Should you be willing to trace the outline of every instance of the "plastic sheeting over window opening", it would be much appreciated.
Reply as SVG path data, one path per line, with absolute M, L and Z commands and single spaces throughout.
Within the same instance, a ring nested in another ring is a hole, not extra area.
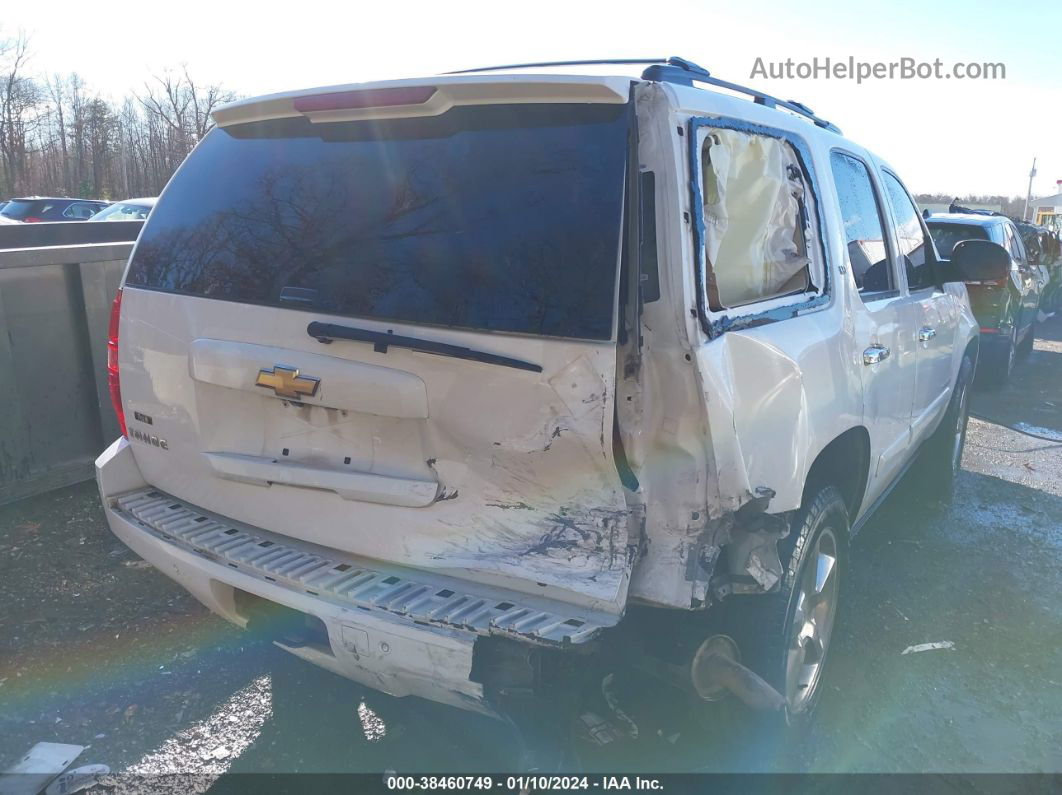
M 702 147 L 703 209 L 704 214 L 708 304 L 711 310 L 718 311 L 794 294 L 800 295 L 812 288 L 808 240 L 810 232 L 806 188 L 797 154 L 787 142 L 770 136 L 720 128 L 708 131 Z

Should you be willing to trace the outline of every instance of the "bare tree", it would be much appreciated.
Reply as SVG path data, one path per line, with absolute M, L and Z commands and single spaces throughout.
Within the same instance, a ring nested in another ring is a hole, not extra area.
M 196 84 L 185 65 L 180 73 L 168 72 L 145 85 L 145 94 L 136 96 L 146 112 L 151 130 L 149 137 L 157 150 L 153 155 L 164 169 L 172 172 L 213 126 L 211 114 L 218 106 L 235 98 L 235 94 L 216 84 L 201 87 Z
M 62 189 L 65 191 L 70 183 L 69 158 L 66 122 L 66 105 L 68 98 L 67 85 L 60 75 L 55 74 L 48 83 L 50 98 L 54 111 L 54 122 L 55 136 L 59 146 L 60 168 Z
M 6 37 L 0 32 L 0 199 L 18 195 L 43 194 L 115 199 L 157 194 L 191 149 L 213 126 L 211 114 L 218 106 L 235 98 L 235 94 L 218 84 L 197 83 L 186 66 L 148 80 L 143 94 L 132 94 L 115 103 L 100 96 L 77 74 L 36 77 L 30 71 L 30 40 L 24 33 Z
M 915 194 L 915 200 L 921 204 L 948 204 L 957 199 L 957 203 L 962 206 L 981 205 L 998 206 L 1004 214 L 1011 216 L 1021 216 L 1024 209 L 1025 196 L 984 195 L 970 194 L 955 196 L 951 194 L 929 193 Z
M 17 193 L 23 188 L 28 156 L 28 145 L 34 131 L 40 122 L 39 112 L 44 100 L 38 84 L 26 74 L 27 63 L 29 59 L 29 37 L 21 31 L 16 37 L 0 40 L 0 160 L 3 170 L 3 188 L 10 193 Z

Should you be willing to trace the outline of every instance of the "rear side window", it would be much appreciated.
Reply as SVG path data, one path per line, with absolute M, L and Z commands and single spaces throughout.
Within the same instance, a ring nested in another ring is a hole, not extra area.
M 63 217 L 72 219 L 85 220 L 92 217 L 99 210 L 100 205 L 89 204 L 85 203 L 72 203 L 63 211 Z
M 933 223 L 927 224 L 940 256 L 949 259 L 956 244 L 961 241 L 973 239 L 978 240 L 988 240 L 989 236 L 985 228 L 979 225 L 946 223 Z
M 903 186 L 895 176 L 885 170 L 883 174 L 884 186 L 892 208 L 895 221 L 895 232 L 900 255 L 903 259 L 909 289 L 913 291 L 933 286 L 933 276 L 927 256 L 927 243 L 919 218 L 918 210 Z
M 789 143 L 779 138 L 718 127 L 707 132 L 701 151 L 708 303 L 711 310 L 717 311 L 807 291 L 811 285 L 810 277 L 808 192 L 797 154 Z
M 456 107 L 439 116 L 377 121 L 313 124 L 303 117 L 252 123 L 212 131 L 178 172 L 147 221 L 127 276 L 127 284 L 216 299 L 291 307 L 356 317 L 486 330 L 593 339 L 610 339 L 621 236 L 628 125 L 626 105 L 528 105 Z
M 860 293 L 876 293 L 895 289 L 892 269 L 889 262 L 880 206 L 866 166 L 861 160 L 835 150 L 831 155 L 831 165 L 844 227 L 849 265 Z
M 1007 247 L 1012 256 L 1018 263 L 1021 268 L 1025 268 L 1025 261 L 1024 248 L 1019 235 L 1015 233 L 1015 229 L 1005 222 L 1004 227 Z

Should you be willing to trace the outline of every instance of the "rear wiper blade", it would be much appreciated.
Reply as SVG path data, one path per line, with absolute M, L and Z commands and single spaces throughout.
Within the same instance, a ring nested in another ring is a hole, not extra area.
M 386 353 L 389 346 L 405 348 L 416 351 L 498 365 L 534 372 L 542 372 L 543 368 L 539 365 L 521 360 L 459 346 L 411 337 L 335 324 L 313 321 L 307 327 L 308 335 L 323 343 L 329 343 L 336 339 L 342 339 L 373 344 L 375 352 Z

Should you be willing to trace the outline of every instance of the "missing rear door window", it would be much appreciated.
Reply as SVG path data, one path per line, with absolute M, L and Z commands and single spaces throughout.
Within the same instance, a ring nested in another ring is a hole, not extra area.
M 813 291 L 809 238 L 811 234 L 808 206 L 811 199 L 797 153 L 787 141 L 771 136 L 722 128 L 708 130 L 701 147 L 707 300 L 712 312 Z

